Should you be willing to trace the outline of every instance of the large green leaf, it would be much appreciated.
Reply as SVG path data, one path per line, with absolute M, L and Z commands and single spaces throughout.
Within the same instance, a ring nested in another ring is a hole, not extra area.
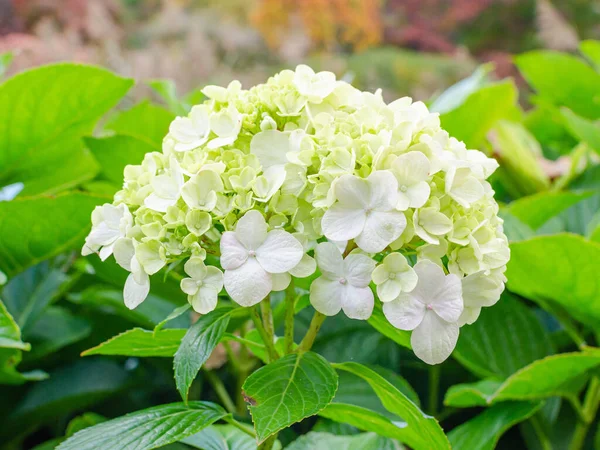
M 14 275 L 30 266 L 63 252 L 80 246 L 89 230 L 91 213 L 95 206 L 105 202 L 106 198 L 78 192 L 60 194 L 56 196 L 44 196 L 19 198 L 9 202 L 0 202 L 0 270 L 10 275 Z
M 317 353 L 307 352 L 296 354 L 290 354 L 254 372 L 248 377 L 243 386 L 244 395 L 248 404 L 253 420 L 258 442 L 262 442 L 273 434 L 307 417 L 317 414 L 332 401 L 338 386 L 338 379 L 337 375 L 329 363 Z
M 55 300 L 63 289 L 68 278 L 64 272 L 55 268 L 48 262 L 43 262 L 32 267 L 12 278 L 2 291 L 2 295 L 5 301 L 7 307 L 19 325 L 25 332 L 29 326 L 36 322 L 45 309 Z
M 0 301 L 0 348 L 6 348 L 23 350 L 27 351 L 31 348 L 30 344 L 22 342 L 20 329 L 14 319 L 10 314 L 1 300 Z
M 508 287 L 511 291 L 529 299 L 542 302 L 552 301 L 563 307 L 576 319 L 593 327 L 600 327 L 600 284 L 597 277 L 600 272 L 600 244 L 589 241 L 580 236 L 569 234 L 558 234 L 549 236 L 542 236 L 511 244 L 511 259 L 507 268 Z
M 369 324 L 383 335 L 400 345 L 410 349 L 411 348 L 410 341 L 411 332 L 397 329 L 385 318 L 380 302 L 376 302 L 372 315 L 368 320 Z
M 123 135 L 116 135 L 111 137 L 101 138 L 85 138 L 85 142 L 87 146 L 91 151 L 101 167 L 100 174 L 103 178 L 111 182 L 118 188 L 123 184 L 123 173 L 125 166 L 129 164 L 136 165 L 141 163 L 146 153 L 155 151 L 155 148 L 147 142 L 131 136 Z
M 118 102 L 133 84 L 132 80 L 119 77 L 103 69 L 75 64 L 56 64 L 23 72 L 0 85 L 0 185 L 22 182 L 26 185 L 22 195 L 29 195 L 60 190 L 94 176 L 97 166 L 84 150 L 79 138 L 92 132 L 97 120 Z M 30 182 L 34 183 L 33 188 L 28 187 Z M 55 176 L 58 170 L 61 176 Z M 46 180 L 41 185 L 39 180 Z
M 516 57 L 516 64 L 525 78 L 541 97 L 555 105 L 568 107 L 576 113 L 585 117 L 594 119 L 600 117 L 600 104 L 596 100 L 600 87 L 600 75 L 581 59 L 571 55 L 550 51 L 541 50 L 529 52 Z
M 178 349 L 187 330 L 181 329 L 173 329 L 161 330 L 155 333 L 151 331 L 138 328 L 134 328 L 118 335 L 94 347 L 83 352 L 81 356 L 100 355 L 115 355 L 145 357 L 173 357 Z
M 377 373 L 366 367 L 356 363 L 348 362 L 349 363 L 334 364 L 335 369 L 349 372 L 364 379 L 371 387 L 379 398 L 386 409 L 397 416 L 399 420 L 393 420 L 374 411 L 353 405 L 333 403 L 320 413 L 320 415 L 339 422 L 346 422 L 360 429 L 367 431 L 374 431 L 382 435 L 396 439 L 408 445 L 416 450 L 441 449 L 450 449 L 448 441 L 436 419 L 425 414 L 407 397 L 399 390 Z
M 399 443 L 382 436 L 380 436 L 375 433 L 365 433 L 347 436 L 338 436 L 330 433 L 320 432 L 310 432 L 301 436 L 286 448 L 286 450 L 307 450 L 324 449 L 347 450 L 397 450 L 401 448 Z
M 220 419 L 224 418 L 227 414 L 220 406 L 207 402 L 195 401 L 185 405 L 181 403 L 174 403 L 141 410 L 82 430 L 58 446 L 56 450 L 148 450 L 164 446 L 178 441 L 196 433 Z
M 561 396 L 572 400 L 578 395 L 578 389 L 574 390 L 573 382 L 600 364 L 600 349 L 588 349 L 584 352 L 568 353 L 553 355 L 534 362 L 516 372 L 501 383 L 488 380 L 477 383 L 457 385 L 450 388 L 445 399 L 446 405 L 463 407 L 488 405 L 509 400 L 534 400 Z
M 472 419 L 454 429 L 448 434 L 453 450 L 493 450 L 502 434 L 514 425 L 527 419 L 533 415 L 542 405 L 542 403 L 528 402 L 507 402 L 494 406 Z
M 147 101 L 143 101 L 130 109 L 122 112 L 115 116 L 106 126 L 107 129 L 114 131 L 118 134 L 131 136 L 152 146 L 156 150 L 161 150 L 163 139 L 168 132 L 170 122 L 175 118 L 175 115 L 161 107 L 150 103 Z
M 522 222 L 535 230 L 541 226 L 549 220 L 578 202 L 593 195 L 593 192 L 544 192 L 522 198 L 511 203 L 509 207 L 510 213 Z
M 92 328 L 87 318 L 76 316 L 64 307 L 52 306 L 45 310 L 43 315 L 30 327 L 26 333 L 27 340 L 32 344 L 32 350 L 29 354 L 25 355 L 26 362 L 51 354 L 67 346 L 86 338 L 91 333 Z
M 192 325 L 183 338 L 174 358 L 174 364 L 176 386 L 185 402 L 187 400 L 189 389 L 199 370 L 209 357 L 227 329 L 233 308 L 228 307 L 221 307 L 199 318 L 197 322 Z
M 460 106 L 440 116 L 442 127 L 454 137 L 465 142 L 468 148 L 477 148 L 481 146 L 488 132 L 499 119 L 518 119 L 519 113 L 517 106 L 517 89 L 511 79 L 485 86 L 471 94 Z
M 528 308 L 508 294 L 504 294 L 497 304 L 488 308 L 483 308 L 479 319 L 473 324 L 462 327 L 458 343 L 453 355 L 461 364 L 480 377 L 503 380 L 521 368 L 534 361 L 553 353 L 550 337 L 535 314 Z
M 562 108 L 561 111 L 563 117 L 566 123 L 568 129 L 575 138 L 588 144 L 595 152 L 600 154 L 600 124 L 594 122 L 588 119 L 582 117 L 574 113 L 570 110 L 566 108 Z

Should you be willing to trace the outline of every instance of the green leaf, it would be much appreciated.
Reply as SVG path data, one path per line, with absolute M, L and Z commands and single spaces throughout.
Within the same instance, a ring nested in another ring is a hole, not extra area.
M 582 54 L 596 67 L 596 70 L 600 70 L 600 41 L 596 40 L 585 40 L 580 43 L 579 49 Z
M 154 332 L 138 328 L 134 328 L 120 334 L 97 346 L 83 352 L 81 356 L 100 355 L 115 355 L 145 357 L 173 357 L 178 349 L 187 330 L 181 329 L 170 329 Z
M 185 402 L 187 399 L 189 389 L 199 370 L 209 357 L 227 329 L 233 308 L 228 307 L 222 307 L 200 317 L 197 322 L 192 325 L 183 338 L 174 358 L 174 363 L 175 379 L 178 390 Z
M 508 289 L 530 300 L 543 302 L 551 301 L 563 307 L 577 320 L 592 327 L 600 327 L 600 286 L 597 282 L 600 271 L 600 244 L 589 241 L 580 236 L 569 234 L 548 235 L 510 244 L 511 255 L 506 274 L 508 278 Z
M 156 325 L 154 329 L 154 333 L 159 332 L 168 322 L 177 318 L 188 311 L 192 306 L 188 303 L 174 309 L 168 316 Z
M 97 168 L 83 148 L 79 137 L 92 133 L 96 122 L 132 87 L 132 80 L 119 77 L 101 68 L 74 64 L 56 64 L 29 70 L 13 77 L 0 86 L 0 185 L 22 182 L 26 185 L 22 195 L 59 191 L 52 186 L 57 182 L 61 190 L 93 177 Z M 38 184 L 30 189 L 29 185 L 32 181 Z M 54 175 L 58 169 L 61 176 Z M 44 183 L 39 183 L 40 179 L 45 179 Z
M 531 238 L 536 234 L 531 228 L 509 212 L 509 208 L 500 208 L 499 216 L 504 220 L 503 227 L 509 242 L 519 241 Z
M 549 397 L 564 397 L 572 400 L 577 398 L 578 392 L 573 390 L 573 381 L 600 365 L 600 349 L 593 349 L 589 348 L 585 352 L 565 353 L 550 356 L 534 362 L 516 372 L 501 383 L 494 382 L 490 380 L 472 384 L 457 385 L 450 388 L 445 399 L 446 405 L 463 407 L 487 405 L 509 400 L 532 400 L 545 399 Z
M 552 343 L 549 335 L 533 312 L 508 294 L 504 293 L 497 304 L 488 308 L 483 308 L 480 316 L 474 324 L 462 327 L 457 345 L 453 355 L 460 363 L 472 372 L 481 377 L 502 380 L 532 362 L 553 353 Z M 513 261 L 516 256 L 512 254 Z
M 367 381 L 356 375 L 342 370 L 339 374 L 338 390 L 333 401 L 334 403 L 351 404 L 369 409 L 377 412 L 383 415 L 394 417 L 385 408 Z M 370 367 L 370 368 L 400 391 L 411 401 L 419 407 L 420 401 L 415 391 L 405 379 L 388 369 L 375 366 Z
M 134 165 L 140 165 L 146 153 L 155 151 L 155 147 L 146 142 L 131 136 L 123 135 L 116 135 L 111 137 L 101 138 L 84 138 L 85 143 L 101 166 L 100 175 L 105 179 L 114 184 L 117 189 L 123 184 L 123 174 L 125 166 L 129 164 Z
M 0 348 L 4 348 L 17 349 L 27 351 L 31 350 L 31 345 L 21 341 L 21 333 L 20 329 L 15 321 L 6 308 L 3 302 L 0 299 Z
M 187 115 L 190 109 L 190 105 L 184 101 L 180 101 L 177 94 L 177 89 L 173 80 L 169 79 L 157 79 L 146 82 L 161 98 L 167 105 L 170 111 L 178 115 L 183 116 Z
M 12 61 L 15 55 L 11 52 L 5 52 L 0 54 L 0 78 L 5 74 Z
M 461 106 L 468 98 L 472 94 L 476 92 L 489 82 L 488 74 L 493 70 L 494 66 L 490 63 L 480 65 L 469 77 L 463 79 L 451 86 L 436 98 L 429 108 L 430 112 L 436 112 L 443 114 L 453 110 Z
M 150 408 L 132 413 L 82 430 L 58 446 L 56 450 L 95 450 L 99 449 L 114 450 L 148 450 L 164 446 L 178 441 L 196 433 L 227 415 L 221 407 L 213 403 L 197 401 L 185 405 L 181 403 L 174 403 Z
M 253 420 L 258 442 L 261 443 L 271 435 L 305 418 L 317 414 L 332 401 L 338 386 L 338 376 L 328 362 L 321 355 L 311 352 L 296 354 L 291 354 L 257 370 L 248 377 L 243 386 L 243 391 Z
M 385 317 L 380 302 L 375 302 L 375 306 L 372 314 L 368 321 L 369 324 L 383 335 L 400 345 L 407 348 L 411 349 L 410 340 L 411 333 L 408 331 L 398 329 L 391 325 L 389 321 Z
M 402 419 L 394 421 L 374 411 L 352 405 L 334 403 L 327 407 L 320 415 L 341 422 L 346 422 L 361 429 L 368 431 L 375 431 L 379 434 L 396 439 L 408 445 L 416 450 L 441 449 L 450 449 L 449 443 L 442 429 L 436 419 L 425 414 L 399 390 L 378 374 L 370 369 L 357 363 L 348 362 L 334 365 L 335 369 L 346 371 L 358 376 L 367 381 L 388 411 Z
M 91 213 L 95 206 L 107 201 L 106 198 L 77 192 L 60 194 L 54 197 L 43 196 L 26 198 L 19 198 L 9 202 L 0 202 L 0 270 L 11 276 L 37 263 L 63 252 L 80 246 L 89 230 Z M 43 211 L 43 222 L 41 215 Z
M 595 118 L 600 117 L 600 105 L 597 101 L 597 96 L 600 91 L 600 75 L 581 59 L 569 54 L 543 50 L 529 52 L 518 56 L 515 60 L 517 66 L 527 81 L 537 92 L 542 98 L 557 106 L 566 106 L 578 114 L 588 118 Z
M 181 440 L 181 442 L 192 447 L 204 450 L 257 450 L 257 445 L 255 439 L 232 425 L 212 425 L 192 436 L 187 437 Z M 276 444 L 274 449 L 281 448 L 281 445 Z
M 538 158 L 543 154 L 540 145 L 524 126 L 520 123 L 501 120 L 494 125 L 494 132 L 491 138 L 500 167 L 496 172 L 503 186 L 513 198 L 519 197 L 523 195 L 529 195 L 546 190 L 550 187 L 550 180 L 541 167 Z
M 582 200 L 591 196 L 595 193 L 591 191 L 589 192 L 544 192 L 521 198 L 513 202 L 509 206 L 509 212 L 534 230 L 537 229 L 549 220 L 568 208 Z
M 52 372 L 50 378 L 42 382 L 34 384 L 23 397 L 21 401 L 13 410 L 11 414 L 0 427 L 0 435 L 13 434 L 17 430 L 32 428 L 40 424 L 53 421 L 62 414 L 85 408 L 125 391 L 129 386 L 129 373 L 119 364 L 112 361 L 102 360 L 80 360 L 72 364 L 60 367 Z
M 511 79 L 485 86 L 473 93 L 457 108 L 445 113 L 440 116 L 442 127 L 452 136 L 465 142 L 468 148 L 477 148 L 482 145 L 487 133 L 499 119 L 518 119 L 520 114 L 517 105 L 518 90 Z
M 107 420 L 105 417 L 98 414 L 92 412 L 88 412 L 74 418 L 70 421 L 68 425 L 65 433 L 66 437 L 71 437 L 77 432 L 103 422 Z
M 68 309 L 61 307 L 53 306 L 46 309 L 41 317 L 31 326 L 26 334 L 27 339 L 32 345 L 32 352 L 26 355 L 26 362 L 41 358 L 57 351 L 64 347 L 79 341 L 90 335 L 92 328 L 88 320 L 83 317 L 74 316 Z
M 348 436 L 338 436 L 330 433 L 320 432 L 310 432 L 301 436 L 292 443 L 286 447 L 286 450 L 307 450 L 324 449 L 347 450 L 398 450 L 400 447 L 399 443 L 382 436 L 379 436 L 375 433 L 365 433 Z
M 600 155 L 600 125 L 597 123 L 582 117 L 574 113 L 570 110 L 566 108 L 562 108 L 561 113 L 564 119 L 568 129 L 575 138 L 586 143 L 593 150 Z
M 474 418 L 452 430 L 448 436 L 452 445 L 452 450 L 493 450 L 502 434 L 514 425 L 527 419 L 533 415 L 542 405 L 542 403 L 524 402 L 508 402 L 496 405 Z
M 35 322 L 49 305 L 56 300 L 65 286 L 68 278 L 62 271 L 52 267 L 50 263 L 43 262 L 33 267 L 32 267 L 12 278 L 2 291 L 2 295 L 8 309 L 24 332 Z
M 130 136 L 142 141 L 154 147 L 155 150 L 161 150 L 163 139 L 168 132 L 169 126 L 175 115 L 161 107 L 153 104 L 147 101 L 143 101 L 127 111 L 121 112 L 109 121 L 105 128 L 113 131 L 118 134 Z

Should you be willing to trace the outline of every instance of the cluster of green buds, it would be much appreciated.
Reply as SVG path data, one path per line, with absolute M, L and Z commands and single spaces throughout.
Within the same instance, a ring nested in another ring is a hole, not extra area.
M 504 271 L 510 255 L 493 190 L 486 180 L 497 167 L 497 162 L 476 150 L 469 150 L 441 128 L 438 114 L 430 113 L 425 105 L 405 97 L 386 105 L 380 92 L 362 92 L 328 72 L 317 73 L 303 64 L 294 71 L 285 70 L 259 85 L 245 91 L 235 80 L 226 88 L 208 85 L 203 91 L 208 100 L 172 122 L 161 151 L 147 154 L 141 164 L 125 167 L 123 188 L 115 195 L 113 203 L 98 207 L 92 214 L 93 225 L 82 254 L 98 253 L 103 260 L 113 254 L 118 264 L 130 272 L 124 288 L 124 302 L 130 309 L 140 305 L 150 290 L 150 276 L 171 264 L 184 261 L 181 288 L 198 314 L 214 310 L 223 287 L 232 300 L 244 307 L 254 306 L 274 291 L 286 290 L 293 278 L 309 278 L 311 303 L 318 312 L 330 316 L 342 311 L 351 319 L 366 320 L 371 316 L 377 296 L 390 323 L 401 330 L 412 330 L 411 344 L 416 356 L 433 365 L 446 359 L 456 344 L 461 326 L 475 322 L 481 309 L 497 302 L 505 284 Z

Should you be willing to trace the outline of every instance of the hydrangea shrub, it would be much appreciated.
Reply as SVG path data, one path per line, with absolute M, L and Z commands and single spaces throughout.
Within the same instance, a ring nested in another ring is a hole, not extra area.
M 386 319 L 397 329 L 412 330 L 411 344 L 415 354 L 429 365 L 443 362 L 455 347 L 461 326 L 475 322 L 482 307 L 493 306 L 503 292 L 509 248 L 491 186 L 486 180 L 498 166 L 496 161 L 458 141 L 441 128 L 438 114 L 430 113 L 424 103 L 404 97 L 386 105 L 380 92 L 361 92 L 328 72 L 317 73 L 303 64 L 294 71 L 284 70 L 264 83 L 245 91 L 236 80 L 227 87 L 208 86 L 202 91 L 209 100 L 192 108 L 188 116 L 175 118 L 163 143 L 162 152 L 148 153 L 140 164 L 125 167 L 123 189 L 116 193 L 113 203 L 97 207 L 92 216 L 93 225 L 82 254 L 98 253 L 103 260 L 113 254 L 118 264 L 130 273 L 124 288 L 125 305 L 133 310 L 148 296 L 151 276 L 167 266 L 182 271 L 181 287 L 195 311 L 204 315 L 216 308 L 222 288 L 235 303 L 248 308 L 268 298 L 271 292 L 286 290 L 297 277 L 310 279 L 310 302 L 319 315 L 331 316 L 342 312 L 352 319 L 365 320 L 371 316 L 376 301 L 381 301 Z

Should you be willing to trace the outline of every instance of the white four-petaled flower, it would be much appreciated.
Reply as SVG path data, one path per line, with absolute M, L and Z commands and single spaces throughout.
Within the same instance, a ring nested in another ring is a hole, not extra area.
M 273 274 L 282 274 L 288 272 L 298 265 L 304 254 L 302 244 L 288 232 L 281 230 L 267 231 L 267 225 L 261 213 L 255 210 L 249 210 L 238 222 L 234 232 L 228 231 L 222 234 L 220 246 L 221 250 L 221 266 L 225 269 L 224 280 L 225 289 L 234 301 L 243 306 L 251 306 L 257 304 L 273 290 Z
M 354 319 L 365 320 L 371 316 L 374 305 L 374 296 L 369 286 L 371 275 L 375 267 L 375 261 L 363 254 L 350 254 L 344 259 L 337 246 L 329 241 L 317 245 L 315 252 L 317 265 L 323 275 L 313 281 L 310 287 L 310 302 L 316 310 L 328 316 L 336 315 L 341 309 L 349 317 Z
M 127 206 L 123 204 L 116 206 L 109 204 L 105 204 L 96 207 L 92 213 L 92 229 L 90 233 L 86 238 L 82 251 L 83 256 L 98 252 L 102 261 L 106 260 L 113 252 L 115 244 L 119 238 L 125 237 L 128 230 L 133 224 L 133 217 Z
M 460 278 L 453 274 L 445 275 L 443 269 L 429 260 L 424 260 L 419 262 L 413 267 L 419 279 L 416 286 L 410 293 L 401 293 L 395 300 L 383 304 L 383 312 L 392 325 L 403 330 L 412 330 L 411 345 L 414 352 L 420 359 L 429 364 L 438 364 L 444 361 L 452 352 L 456 344 L 459 333 L 458 321 L 463 311 L 462 291 Z
M 183 174 L 179 164 L 175 158 L 171 158 L 170 163 L 170 168 L 162 174 L 152 178 L 151 183 L 153 191 L 144 201 L 145 206 L 158 212 L 166 212 L 168 207 L 175 205 L 180 197 L 181 192 L 184 182 Z
M 190 277 L 182 279 L 180 284 L 182 291 L 188 295 L 188 301 L 196 312 L 200 314 L 206 314 L 216 308 L 219 293 L 223 287 L 223 273 L 217 268 L 213 266 L 206 266 L 201 257 L 192 257 L 185 263 L 184 268 L 185 271 Z
M 386 256 L 380 265 L 376 267 L 372 274 L 372 278 L 377 287 L 377 292 L 378 296 L 382 302 L 388 302 L 396 299 L 401 292 L 410 292 L 417 284 L 418 278 L 415 272 L 402 254 L 395 252 Z
M 334 187 L 334 191 L 337 202 L 325 212 L 321 223 L 324 236 L 331 240 L 340 241 L 353 239 L 360 249 L 368 253 L 376 253 L 381 251 L 400 236 L 406 227 L 406 218 L 403 213 L 395 209 L 398 199 L 398 183 L 391 171 L 383 170 L 374 172 L 364 179 L 351 175 L 345 175 L 339 178 Z
M 182 152 L 188 151 L 203 145 L 208 139 L 210 131 L 210 117 L 211 109 L 206 105 L 196 105 L 191 110 L 189 117 L 177 117 L 171 124 L 169 130 L 170 135 L 176 142 L 174 148 L 175 151 Z
M 409 208 L 419 208 L 426 203 L 430 195 L 430 187 L 426 180 L 428 178 L 430 170 L 430 164 L 428 158 L 421 152 L 415 151 L 411 151 L 399 156 L 392 165 L 392 169 L 397 179 L 399 188 L 398 197 L 397 209 L 403 211 Z

